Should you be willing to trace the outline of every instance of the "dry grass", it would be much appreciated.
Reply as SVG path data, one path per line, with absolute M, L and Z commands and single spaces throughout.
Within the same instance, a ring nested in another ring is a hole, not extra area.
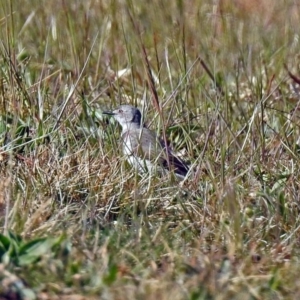
M 22 1 L 13 1 L 0 3 L 1 44 L 0 123 L 0 215 L 2 230 L 0 237 L 0 299 L 286 299 L 296 299 L 299 295 L 299 162 L 299 6 L 293 1 L 216 1 L 209 3 L 199 0 L 184 2 L 153 1 L 136 3 L 129 1 Z M 119 130 L 116 123 L 102 115 L 103 110 L 117 106 L 120 102 L 136 104 L 145 110 L 147 125 L 162 135 L 166 134 L 177 152 L 191 163 L 194 174 L 181 185 L 169 178 L 140 177 L 127 165 L 119 147 Z

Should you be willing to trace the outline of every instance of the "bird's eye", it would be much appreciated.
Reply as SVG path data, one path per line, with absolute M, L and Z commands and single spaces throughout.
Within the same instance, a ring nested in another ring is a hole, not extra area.
M 123 113 L 123 110 L 121 109 L 119 109 L 119 113 Z

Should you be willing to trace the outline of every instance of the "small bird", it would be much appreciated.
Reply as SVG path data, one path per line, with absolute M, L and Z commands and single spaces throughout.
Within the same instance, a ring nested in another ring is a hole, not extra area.
M 123 152 L 127 157 L 128 162 L 140 173 L 148 173 L 152 174 L 156 172 L 163 173 L 170 171 L 174 172 L 177 178 L 182 179 L 187 175 L 189 168 L 187 164 L 183 160 L 178 157 L 166 146 L 164 142 L 159 139 L 154 132 L 144 126 L 141 122 L 142 116 L 139 109 L 131 105 L 120 105 L 116 110 L 103 112 L 104 114 L 111 115 L 117 120 L 122 127 L 122 132 Z

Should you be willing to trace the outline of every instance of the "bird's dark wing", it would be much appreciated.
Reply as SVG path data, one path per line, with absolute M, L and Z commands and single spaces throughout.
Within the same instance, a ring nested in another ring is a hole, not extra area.
M 188 165 L 181 159 L 174 154 L 171 150 L 162 140 L 158 139 L 155 133 L 144 127 L 142 133 L 141 138 L 143 145 L 147 145 L 151 143 L 153 147 L 150 152 L 148 147 L 143 146 L 143 152 L 146 153 L 146 158 L 151 160 L 155 159 L 162 167 L 170 171 L 174 171 L 178 175 L 184 176 L 188 173 L 189 169 Z M 168 162 L 169 159 L 169 164 Z
M 166 156 L 165 160 L 164 158 L 162 162 L 163 167 L 169 170 L 170 171 L 174 171 L 176 174 L 184 176 L 188 173 L 189 169 L 188 165 L 181 159 L 173 154 L 172 152 L 168 151 L 169 164 Z
M 185 161 L 178 157 L 174 154 L 169 146 L 165 144 L 163 140 L 160 140 L 160 143 L 167 153 L 168 153 L 169 163 L 168 162 L 166 153 L 165 152 L 165 157 L 163 161 L 162 162 L 163 167 L 180 175 L 184 176 L 188 173 L 189 169 L 189 167 Z

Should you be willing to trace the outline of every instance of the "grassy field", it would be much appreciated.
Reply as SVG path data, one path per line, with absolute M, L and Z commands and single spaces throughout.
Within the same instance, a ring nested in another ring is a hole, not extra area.
M 190 1 L 56 0 L 9 0 L 0 3 L 0 225 L 0 299 L 161 299 L 298 299 L 300 295 L 300 217 L 300 172 L 299 168 L 300 130 L 300 88 L 299 49 L 300 7 L 297 1 L 251 0 Z M 145 124 L 159 134 L 166 133 L 172 146 L 179 155 L 190 163 L 193 174 L 180 183 L 168 177 L 139 176 L 126 162 L 119 145 L 120 128 L 114 120 L 103 115 L 102 111 L 116 107 L 122 102 L 139 106 L 145 113 Z

